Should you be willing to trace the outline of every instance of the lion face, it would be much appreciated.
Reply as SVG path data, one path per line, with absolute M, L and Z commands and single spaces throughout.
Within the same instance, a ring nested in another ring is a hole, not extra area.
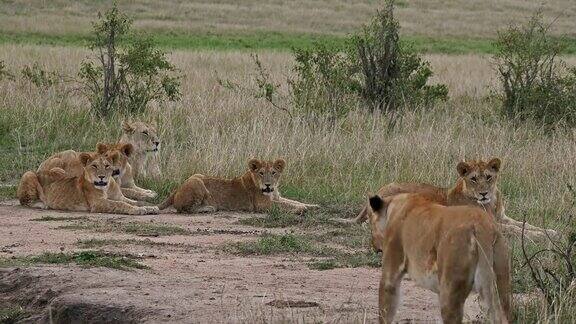
M 282 159 L 278 159 L 273 162 L 271 161 L 266 161 L 255 159 L 251 159 L 248 163 L 249 169 L 251 173 L 252 178 L 254 182 L 261 190 L 263 194 L 268 195 L 273 195 L 277 190 L 278 183 L 282 173 L 285 167 L 286 162 Z
M 496 200 L 496 186 L 501 163 L 501 162 L 498 158 L 494 158 L 488 162 L 478 161 L 461 162 L 457 165 L 457 169 L 460 176 L 464 181 L 465 185 L 463 189 L 463 194 L 475 200 L 481 204 L 487 204 Z
M 80 160 L 84 167 L 84 178 L 89 182 L 93 184 L 95 188 L 101 190 L 105 190 L 108 186 L 112 178 L 113 170 L 112 165 L 118 161 L 115 161 L 119 158 L 118 154 L 113 154 L 109 157 L 105 157 L 101 155 L 92 155 L 88 153 L 82 153 L 80 156 Z
M 110 158 L 114 155 L 118 156 L 115 163 L 112 164 L 113 171 L 112 175 L 116 181 L 121 178 L 125 170 L 128 163 L 128 158 L 133 154 L 134 150 L 133 145 L 129 143 L 119 144 L 111 144 L 97 143 L 97 152 L 106 158 Z
M 122 126 L 123 130 L 128 139 L 127 143 L 128 142 L 132 143 L 135 151 L 140 152 L 157 152 L 159 149 L 159 144 L 160 144 L 156 129 L 154 126 L 143 122 L 135 122 L 123 121 Z

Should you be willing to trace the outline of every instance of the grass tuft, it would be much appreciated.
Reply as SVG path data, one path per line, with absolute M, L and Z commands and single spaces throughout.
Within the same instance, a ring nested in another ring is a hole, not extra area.
M 149 268 L 146 266 L 136 261 L 137 258 L 129 254 L 123 255 L 100 251 L 90 251 L 85 251 L 69 253 L 57 253 L 47 252 L 37 256 L 33 256 L 19 257 L 11 259 L 0 259 L 0 266 L 13 266 L 39 264 L 68 264 L 73 263 L 87 267 L 103 267 L 123 270 L 127 270 L 131 268 L 142 269 Z
M 0 307 L 0 323 L 5 324 L 9 324 L 16 323 L 25 317 L 27 313 L 21 306 L 13 306 L 11 307 Z

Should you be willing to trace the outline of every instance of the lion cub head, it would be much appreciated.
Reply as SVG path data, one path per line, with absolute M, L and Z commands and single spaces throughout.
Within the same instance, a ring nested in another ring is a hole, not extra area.
M 113 171 L 113 167 L 119 157 L 118 153 L 112 154 L 108 157 L 99 154 L 81 153 L 80 156 L 80 160 L 84 168 L 84 179 L 93 184 L 96 189 L 102 190 L 106 190 L 112 178 Z
M 136 152 L 156 152 L 159 150 L 159 146 L 160 142 L 157 133 L 156 129 L 153 125 L 142 122 L 138 122 L 122 121 L 122 128 L 124 133 L 125 141 L 132 144 Z
M 97 143 L 97 153 L 107 158 L 111 158 L 114 154 L 118 156 L 115 163 L 112 164 L 113 170 L 112 176 L 116 179 L 121 178 L 125 171 L 128 163 L 128 158 L 134 153 L 134 148 L 132 144 L 128 143 L 111 144 Z
M 501 163 L 500 159 L 496 158 L 492 158 L 489 162 L 479 161 L 460 162 L 457 166 L 457 170 L 464 183 L 462 194 L 476 201 L 481 204 L 488 204 L 491 202 L 496 200 L 496 194 L 497 188 L 496 186 Z
M 261 189 L 262 193 L 266 195 L 271 195 L 277 192 L 277 187 L 282 173 L 285 167 L 286 163 L 284 159 L 278 159 L 273 162 L 271 161 L 266 161 L 255 159 L 251 159 L 248 163 L 250 173 L 254 182 L 259 189 Z

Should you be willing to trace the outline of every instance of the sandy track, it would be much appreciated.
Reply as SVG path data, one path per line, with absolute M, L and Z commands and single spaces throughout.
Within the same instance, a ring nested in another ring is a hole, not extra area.
M 157 322 L 162 321 L 203 323 L 212 322 L 331 322 L 338 323 L 377 321 L 377 290 L 380 273 L 378 268 L 335 269 L 324 271 L 310 270 L 304 262 L 309 258 L 299 255 L 241 257 L 226 253 L 220 247 L 231 242 L 255 238 L 265 230 L 234 224 L 239 218 L 254 216 L 247 214 L 223 213 L 212 215 L 191 216 L 172 214 L 152 216 L 125 216 L 98 214 L 64 213 L 53 211 L 25 209 L 11 201 L 0 204 L 0 257 L 6 258 L 52 252 L 80 250 L 76 244 L 78 239 L 139 239 L 173 244 L 155 245 L 128 244 L 120 246 L 104 246 L 102 250 L 129 253 L 144 256 L 142 262 L 151 269 L 127 271 L 104 268 L 87 268 L 71 265 L 53 265 L 0 269 L 0 305 L 17 304 L 24 306 L 31 315 L 27 320 L 40 321 L 69 322 L 82 320 L 96 322 Z M 56 228 L 71 221 L 36 222 L 30 220 L 43 216 L 85 216 L 92 220 L 138 222 L 178 225 L 192 231 L 191 235 L 147 237 L 112 232 L 102 233 L 85 230 L 66 230 Z M 439 318 L 436 295 L 414 286 L 411 281 L 405 280 L 402 287 L 403 296 L 396 320 L 403 322 L 438 322 Z M 317 303 L 318 307 L 298 308 L 281 308 L 265 305 L 274 300 L 303 301 Z M 468 318 L 475 318 L 479 307 L 472 296 L 467 303 Z M 283 232 L 287 229 L 271 230 L 267 232 Z

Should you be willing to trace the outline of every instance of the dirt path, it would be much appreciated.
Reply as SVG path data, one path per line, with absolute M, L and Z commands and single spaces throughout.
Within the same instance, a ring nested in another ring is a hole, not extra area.
M 163 321 L 195 323 L 222 322 L 375 322 L 377 318 L 377 292 L 380 269 L 370 268 L 349 268 L 321 271 L 309 269 L 306 264 L 307 257 L 299 255 L 240 257 L 227 252 L 221 247 L 232 242 L 256 239 L 263 229 L 235 224 L 240 218 L 255 216 L 247 214 L 221 213 L 210 215 L 190 215 L 164 214 L 153 216 L 126 216 L 98 214 L 67 213 L 22 208 L 13 201 L 0 203 L 0 258 L 12 258 L 49 252 L 68 252 L 81 250 L 76 241 L 91 239 L 124 240 L 132 243 L 104 246 L 95 249 L 141 256 L 141 260 L 149 269 L 124 271 L 107 268 L 87 268 L 74 265 L 41 265 L 0 268 L 0 308 L 10 305 L 21 305 L 29 312 L 28 320 L 35 321 L 73 322 L 82 320 L 96 322 L 156 322 Z M 105 224 L 129 223 L 176 225 L 191 231 L 184 235 L 148 237 L 116 232 L 98 232 L 93 229 L 58 229 L 63 225 L 74 224 L 71 220 L 55 221 L 31 221 L 46 216 L 57 217 L 82 217 Z M 399 322 L 438 322 L 439 318 L 436 295 L 414 286 L 411 281 L 405 280 L 403 286 L 401 306 L 396 317 Z M 467 301 L 467 318 L 475 318 L 479 311 L 474 296 Z M 287 307 L 278 301 L 308 302 Z M 283 232 L 288 229 L 266 230 L 270 232 Z M 277 305 L 267 305 L 275 300 Z

